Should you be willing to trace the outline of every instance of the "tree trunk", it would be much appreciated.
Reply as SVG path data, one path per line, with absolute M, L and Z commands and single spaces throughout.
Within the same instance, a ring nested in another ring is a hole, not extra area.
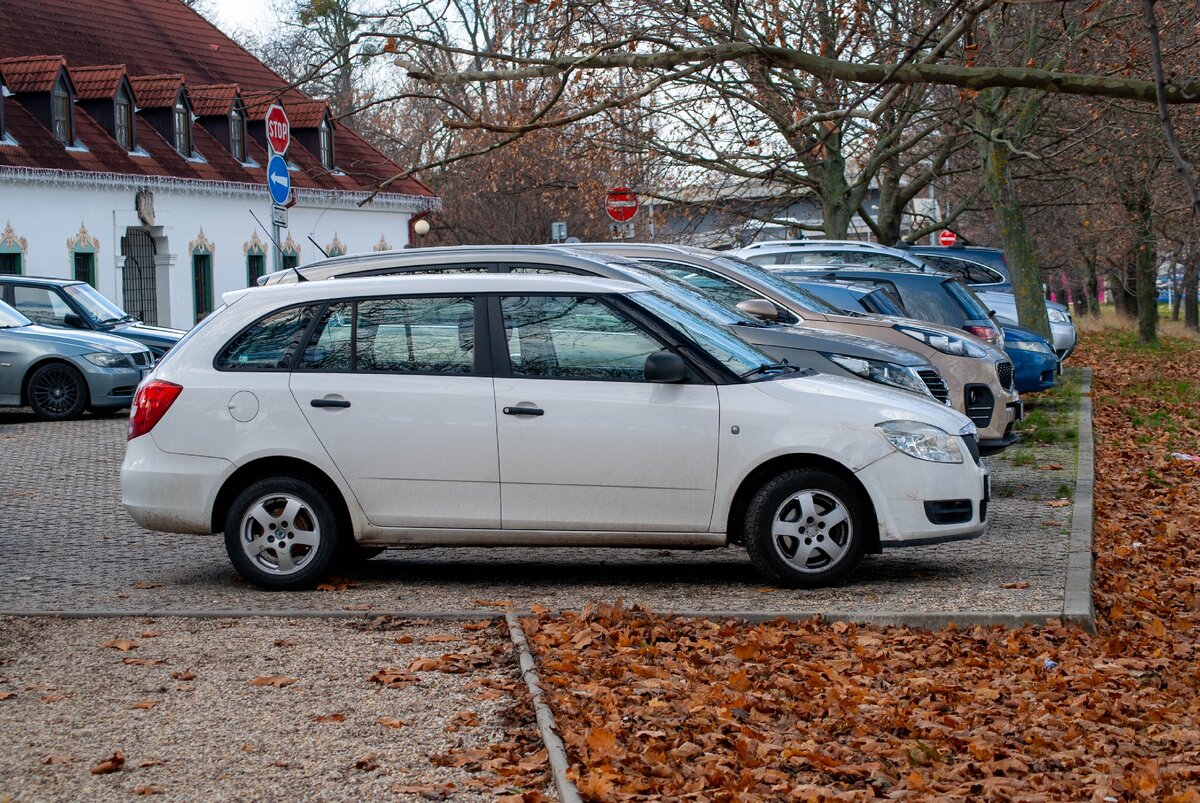
M 1184 321 L 1187 328 L 1194 330 L 1200 330 L 1200 305 L 1197 294 L 1200 289 L 1200 261 L 1191 256 L 1185 264 L 1182 293 L 1183 297 Z
M 1069 275 L 1069 289 L 1071 298 L 1071 302 L 1076 317 L 1083 317 L 1088 311 L 1087 289 L 1085 286 L 1085 276 L 1077 271 L 1072 271 Z
M 1019 324 L 1038 333 L 1048 340 L 1052 340 L 1045 302 L 1042 292 L 1042 279 L 1034 246 L 1026 225 L 1021 204 L 1011 179 L 1009 153 L 1006 145 L 980 137 L 980 143 L 985 187 L 993 206 L 1003 248 L 1007 255 L 1016 303 Z
M 1150 344 L 1157 341 L 1158 307 L 1156 282 L 1157 278 L 1157 265 L 1152 224 L 1152 212 L 1148 198 L 1144 193 L 1136 198 L 1133 210 L 1136 215 L 1137 231 L 1135 242 L 1135 266 L 1138 330 L 1139 343 Z
M 1100 288 L 1098 271 L 1095 257 L 1091 256 L 1085 262 L 1087 274 L 1086 275 L 1086 288 L 1088 308 L 1088 313 L 1093 317 L 1100 317 Z

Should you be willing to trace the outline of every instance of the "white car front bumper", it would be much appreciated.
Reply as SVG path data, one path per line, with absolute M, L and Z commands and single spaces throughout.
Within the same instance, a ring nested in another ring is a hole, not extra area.
M 860 470 L 856 475 L 870 494 L 878 519 L 880 543 L 883 548 L 920 545 L 980 537 L 986 528 L 986 518 L 990 492 L 989 471 L 964 454 L 966 463 L 954 464 L 922 461 L 897 451 Z

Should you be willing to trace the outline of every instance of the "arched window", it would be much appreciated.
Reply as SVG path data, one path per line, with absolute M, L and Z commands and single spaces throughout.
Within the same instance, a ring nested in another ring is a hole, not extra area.
M 198 238 L 189 244 L 192 264 L 193 282 L 193 292 L 195 319 L 197 323 L 213 311 L 213 254 L 216 248 L 201 229 Z
M 28 246 L 26 238 L 17 236 L 9 220 L 0 235 L 0 275 L 19 275 L 23 273 L 23 268 Z
M 246 133 L 244 116 L 239 109 L 234 108 L 230 115 L 229 123 L 230 125 L 230 150 L 235 159 L 242 162 L 246 162 L 245 133 Z
M 186 157 L 190 157 L 192 153 L 190 128 L 191 122 L 189 109 L 181 96 L 177 101 L 174 109 L 175 135 L 175 148 Z
M 127 152 L 134 149 L 133 127 L 132 104 L 124 86 L 119 86 L 115 100 L 115 136 L 117 141 Z
M 327 118 L 323 118 L 319 128 L 320 152 L 320 158 L 323 165 L 327 169 L 331 171 L 334 167 L 332 130 Z
M 74 142 L 74 136 L 71 103 L 71 96 L 64 78 L 60 78 L 52 92 L 52 109 L 54 133 L 59 140 L 68 146 L 72 146 Z
M 300 253 L 300 248 L 289 233 L 287 237 L 281 245 L 280 251 L 281 255 L 282 268 L 287 269 L 297 267 L 299 263 Z
M 82 222 L 79 232 L 67 241 L 68 250 L 70 254 L 72 275 L 75 280 L 85 282 L 97 288 L 96 262 L 100 242 L 88 232 L 85 226 Z
M 266 273 L 266 245 L 258 236 L 257 232 L 253 232 L 251 239 L 244 244 L 244 253 L 246 258 L 247 276 L 247 287 L 256 287 L 257 280 Z

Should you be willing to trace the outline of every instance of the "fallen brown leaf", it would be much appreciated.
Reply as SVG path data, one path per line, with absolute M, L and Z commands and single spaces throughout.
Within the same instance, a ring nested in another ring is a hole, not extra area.
M 54 765 L 65 764 L 73 762 L 75 758 L 65 755 L 49 754 L 42 760 L 42 764 L 47 765 Z
M 133 795 L 143 796 L 165 794 L 164 790 L 158 787 L 151 785 L 141 785 L 133 787 L 132 791 Z
M 66 699 L 71 695 L 63 693 L 54 692 L 45 695 L 40 698 L 40 701 L 44 703 L 52 703 L 61 701 Z
M 122 651 L 127 651 L 138 648 L 138 644 L 132 641 L 123 639 L 115 639 L 98 645 L 103 648 L 110 648 Z
M 467 623 L 462 626 L 465 631 L 481 631 L 486 629 L 492 625 L 492 621 L 488 620 L 484 620 L 476 622 Z
M 397 644 L 409 644 L 414 642 L 413 637 L 409 635 L 406 635 L 398 637 L 393 641 Z
M 368 678 L 369 681 L 381 684 L 389 688 L 402 688 L 407 685 L 421 682 L 419 679 L 408 671 L 394 668 L 383 668 L 371 674 Z
M 347 717 L 342 713 L 341 712 L 325 715 L 316 715 L 311 718 L 318 723 L 338 723 L 344 721 Z
M 168 663 L 164 660 L 160 659 L 141 659 L 137 658 L 127 657 L 123 659 L 123 663 L 127 665 L 144 666 L 142 667 L 158 665 Z
M 1027 581 L 1018 581 L 1014 582 L 1010 582 L 1001 584 L 1001 589 L 1026 589 L 1030 588 L 1030 583 Z
M 145 631 L 140 634 L 140 637 L 145 638 L 155 638 L 161 636 L 161 633 L 157 631 Z
M 131 708 L 141 710 L 152 710 L 159 702 L 155 700 L 144 700 L 132 704 Z
M 125 765 L 125 758 L 122 752 L 117 750 L 108 758 L 103 760 L 91 768 L 91 774 L 107 774 L 119 771 Z
M 405 726 L 406 723 L 399 719 L 393 718 L 382 717 L 378 719 L 378 724 L 385 727 L 392 728 L 399 728 Z
M 277 688 L 282 688 L 298 683 L 300 679 L 283 676 L 258 676 L 250 682 L 250 685 L 259 687 L 266 686 L 271 686 Z
M 194 680 L 197 676 L 195 672 L 188 668 L 187 670 L 171 672 L 171 677 L 176 680 L 183 681 L 189 681 Z
M 377 755 L 372 752 L 364 755 L 355 760 L 354 768 L 365 771 L 371 771 L 378 767 Z
M 17 697 L 17 692 L 5 691 L 0 693 L 0 701 L 12 699 Z
M 137 581 L 130 586 L 131 588 L 141 590 L 157 589 L 163 587 L 163 584 L 144 581 Z
M 1052 463 L 1048 464 L 1037 467 L 1042 470 L 1062 470 L 1064 466 Z
M 474 604 L 484 607 L 490 607 L 504 609 L 510 609 L 514 607 L 514 603 L 510 600 L 491 600 L 475 599 Z

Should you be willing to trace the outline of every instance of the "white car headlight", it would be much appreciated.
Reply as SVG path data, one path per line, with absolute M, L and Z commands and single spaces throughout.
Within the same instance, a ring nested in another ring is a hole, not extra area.
M 120 367 L 134 367 L 131 357 L 128 354 L 118 353 L 97 352 L 83 355 L 85 359 L 94 364 L 101 367 L 111 368 Z
M 867 380 L 893 386 L 926 396 L 932 397 L 932 393 L 913 368 L 890 362 L 853 357 L 845 355 L 824 353 L 826 357 L 839 366 Z
M 1066 323 L 1070 321 L 1068 314 L 1060 310 L 1049 308 L 1047 310 L 1049 323 Z
M 964 356 L 978 358 L 986 356 L 987 352 L 984 348 L 968 339 L 916 327 L 898 325 L 893 327 L 898 331 L 931 347 L 943 353 L 959 356 Z
M 896 449 L 917 459 L 941 463 L 963 463 L 963 456 L 956 437 L 933 425 L 915 421 L 899 420 L 884 422 L 876 425 L 882 436 Z
M 1036 341 L 1010 341 L 1005 348 L 1010 349 L 1014 349 L 1041 353 L 1053 355 L 1054 353 L 1052 348 L 1044 342 Z

